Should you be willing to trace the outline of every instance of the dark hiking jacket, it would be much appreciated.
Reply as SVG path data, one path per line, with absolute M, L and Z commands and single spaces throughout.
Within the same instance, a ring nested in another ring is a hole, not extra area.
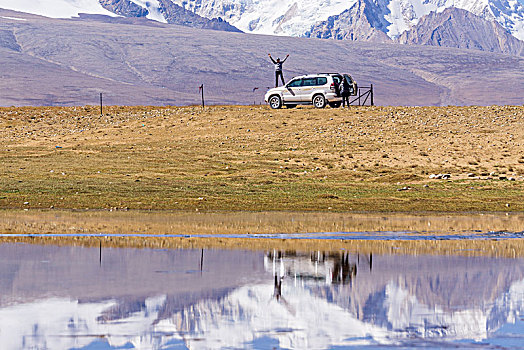
M 270 55 L 271 62 L 272 61 L 275 66 L 275 71 L 277 72 L 281 72 L 283 69 L 283 64 L 287 59 L 289 57 L 287 57 L 279 62 L 275 61 Z
M 346 79 L 343 79 L 342 83 L 340 85 L 340 92 L 341 96 L 347 97 L 345 96 L 350 96 L 350 86 Z

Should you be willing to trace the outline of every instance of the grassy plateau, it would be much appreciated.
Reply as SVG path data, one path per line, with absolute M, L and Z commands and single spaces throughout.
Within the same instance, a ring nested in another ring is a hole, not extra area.
M 465 107 L 352 107 L 348 109 L 322 109 L 304 108 L 272 110 L 265 106 L 159 107 L 106 107 L 102 116 L 96 106 L 76 107 L 0 108 L 0 208 L 127 209 L 231 211 L 320 211 L 413 212 L 524 211 L 524 106 Z M 429 178 L 433 174 L 450 174 L 450 179 Z

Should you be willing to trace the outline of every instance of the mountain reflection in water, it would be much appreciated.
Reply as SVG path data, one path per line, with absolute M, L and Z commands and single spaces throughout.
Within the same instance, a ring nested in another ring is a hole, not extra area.
M 340 252 L 321 252 L 206 250 L 102 249 L 91 248 L 4 244 L 0 248 L 0 349 L 110 349 L 119 348 L 162 349 L 278 348 L 315 349 L 409 346 L 479 346 L 483 348 L 514 346 L 523 343 L 524 259 L 447 256 L 363 255 Z

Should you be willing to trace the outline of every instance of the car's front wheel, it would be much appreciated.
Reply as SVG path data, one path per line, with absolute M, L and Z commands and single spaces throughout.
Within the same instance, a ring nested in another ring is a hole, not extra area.
M 317 108 L 324 108 L 326 105 L 326 100 L 324 96 L 320 94 L 313 96 L 313 105 Z
M 272 109 L 280 109 L 282 106 L 282 101 L 280 97 L 276 95 L 272 96 L 271 96 L 269 100 L 269 104 Z

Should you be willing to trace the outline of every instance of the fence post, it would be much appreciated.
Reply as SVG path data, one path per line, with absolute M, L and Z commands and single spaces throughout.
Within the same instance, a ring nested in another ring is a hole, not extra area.
M 204 84 L 202 84 L 199 88 L 199 89 L 201 92 L 201 98 L 202 104 L 202 108 L 205 108 L 204 92 Z
M 374 97 L 373 84 L 371 84 L 371 101 L 370 99 L 371 106 L 374 106 Z
M 361 105 L 361 89 L 359 86 L 358 91 L 358 101 L 360 107 Z
M 100 115 L 103 116 L 103 93 L 100 93 Z

